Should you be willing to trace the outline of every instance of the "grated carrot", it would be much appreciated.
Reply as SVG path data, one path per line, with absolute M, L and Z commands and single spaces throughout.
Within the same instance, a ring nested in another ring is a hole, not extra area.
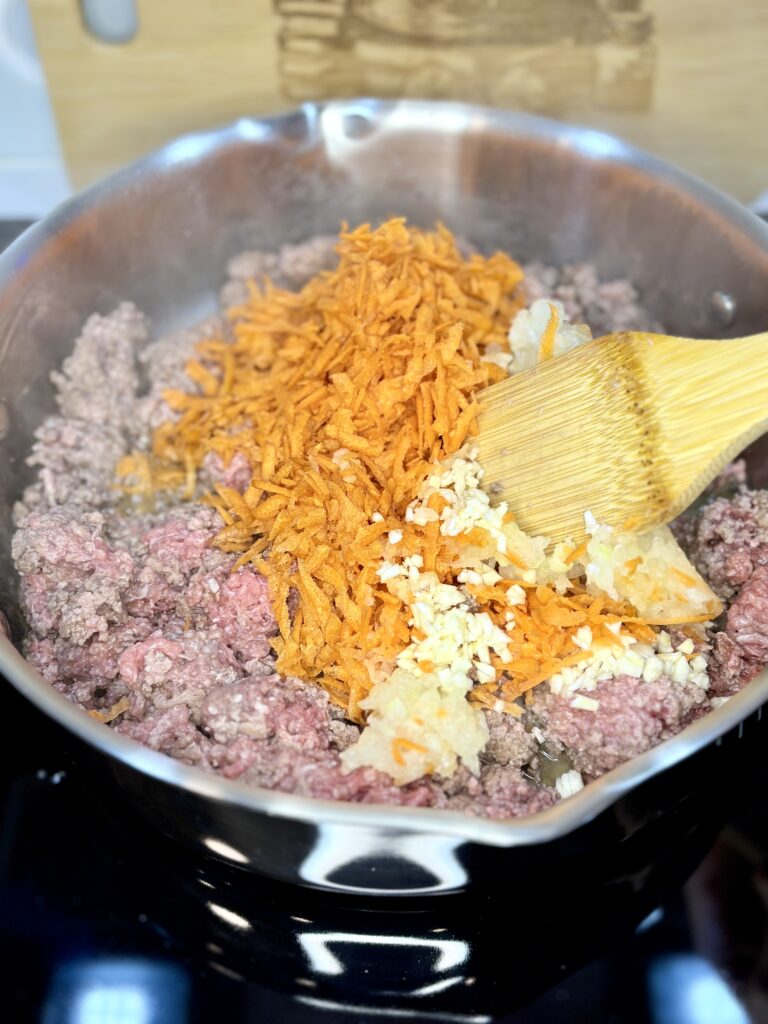
M 624 562 L 624 568 L 628 577 L 631 578 L 635 573 L 640 564 L 642 564 L 643 560 L 642 556 L 637 556 Z
M 404 751 L 412 751 L 423 754 L 427 752 L 427 748 L 413 741 L 403 738 L 394 738 L 391 743 L 391 749 L 393 760 L 400 766 L 405 765 Z
M 556 337 L 560 319 L 559 311 L 554 304 L 549 303 L 550 313 L 550 317 L 540 343 L 538 358 L 538 362 L 542 363 L 551 359 L 554 355 L 554 349 Z
M 249 563 L 267 579 L 279 633 L 274 642 L 279 672 L 318 682 L 353 721 L 364 721 L 359 705 L 373 685 L 367 664 L 391 663 L 411 642 L 426 639 L 410 622 L 410 607 L 379 576 L 391 531 L 399 531 L 398 557 L 419 555 L 424 573 L 435 572 L 440 582 L 455 583 L 458 547 L 489 548 L 491 533 L 477 526 L 455 537 L 443 537 L 439 521 L 403 523 L 406 509 L 438 462 L 457 451 L 477 429 L 476 392 L 504 376 L 502 369 L 482 357 L 490 344 L 506 349 L 508 321 L 522 304 L 520 267 L 503 254 L 463 259 L 446 228 L 424 233 L 395 218 L 375 230 L 366 225 L 340 236 L 338 269 L 315 276 L 298 294 L 251 284 L 247 301 L 231 313 L 233 342 L 216 339 L 204 341 L 188 370 L 198 392 L 166 391 L 166 399 L 178 417 L 155 430 L 151 455 L 129 455 L 120 465 L 126 491 L 151 499 L 154 491 L 175 489 L 191 500 L 197 491 L 197 474 L 207 454 L 214 453 L 227 465 L 237 452 L 248 458 L 253 474 L 244 493 L 220 485 L 202 499 L 219 512 L 224 525 L 216 540 L 221 549 L 239 554 L 236 567 Z M 618 623 L 638 640 L 647 641 L 656 635 L 630 604 L 587 593 L 584 579 L 569 581 L 567 592 L 518 580 L 464 587 L 478 605 L 509 638 L 509 653 L 489 658 L 496 677 L 474 685 L 468 697 L 479 705 L 519 717 L 538 683 L 594 655 L 575 641 L 579 629 L 590 628 L 594 646 L 622 644 L 611 628 Z M 553 304 L 539 350 L 539 363 L 553 358 L 560 315 Z M 398 737 L 391 744 L 392 759 L 403 766 L 406 752 L 426 753 L 426 747 Z M 431 494 L 425 506 L 439 516 L 451 502 L 440 492 Z M 586 542 L 565 555 L 566 566 L 585 559 Z M 525 599 L 509 608 L 508 590 L 522 586 Z M 507 560 L 525 575 L 529 567 L 512 551 Z M 423 658 L 418 669 L 431 674 L 436 664 Z M 637 570 L 640 558 L 624 563 L 629 576 Z M 679 582 L 695 586 L 695 581 L 673 568 Z M 288 611 L 291 594 L 299 600 L 293 617 Z
M 505 255 L 462 257 L 449 230 L 421 231 L 396 218 L 375 229 L 367 225 L 341 233 L 338 268 L 315 277 L 298 293 L 252 285 L 246 303 L 231 312 L 233 342 L 206 340 L 189 370 L 201 393 L 165 392 L 166 400 L 179 417 L 154 431 L 151 464 L 128 466 L 144 493 L 155 487 L 155 477 L 189 485 L 190 465 L 198 470 L 207 454 L 214 451 L 227 464 L 237 451 L 249 460 L 254 476 L 244 496 L 221 487 L 207 499 L 226 523 L 216 543 L 254 565 L 267 579 L 280 633 L 275 641 L 278 671 L 320 682 L 351 717 L 362 720 L 357 705 L 371 687 L 364 653 L 374 650 L 393 656 L 409 643 L 408 611 L 377 579 L 388 530 L 397 525 L 435 463 L 455 452 L 476 429 L 475 392 L 505 376 L 501 368 L 482 358 L 488 344 L 508 349 L 507 330 L 511 317 L 523 305 L 522 270 Z M 403 546 L 443 579 L 450 579 L 450 557 L 436 522 L 404 531 Z M 291 623 L 287 602 L 290 589 L 299 593 L 299 611 Z M 374 511 L 392 522 L 371 530 Z M 445 501 L 438 494 L 429 506 L 439 513 Z M 484 532 L 473 535 L 473 543 L 487 543 Z
M 508 628 L 510 660 L 506 662 L 494 657 L 491 663 L 504 675 L 499 685 L 493 684 L 493 692 L 509 702 L 525 694 L 563 668 L 589 659 L 593 652 L 589 649 L 583 649 L 575 643 L 576 631 L 583 626 L 590 627 L 595 642 L 622 645 L 620 641 L 607 626 L 619 622 L 638 639 L 646 639 L 649 627 L 636 616 L 636 609 L 626 602 L 613 601 L 603 595 L 577 594 L 560 594 L 554 587 L 537 585 L 525 590 L 525 602 L 511 608 L 514 627 Z M 509 610 L 491 600 L 483 604 L 483 608 L 496 624 L 504 629 L 505 617 Z M 473 691 L 473 698 L 488 706 L 492 705 Z M 474 595 L 481 601 L 482 588 L 473 588 Z
M 699 585 L 698 581 L 688 574 L 673 566 L 669 571 L 681 582 L 687 586 L 698 587 Z M 684 596 L 682 600 L 685 600 Z
M 582 559 L 587 552 L 587 542 L 585 542 L 573 549 L 565 556 L 563 561 L 567 565 L 571 565 L 576 561 Z
M 94 709 L 87 711 L 90 716 L 100 722 L 106 724 L 111 722 L 128 710 L 130 706 L 130 699 L 127 697 L 123 697 L 114 704 L 108 710 L 98 710 Z

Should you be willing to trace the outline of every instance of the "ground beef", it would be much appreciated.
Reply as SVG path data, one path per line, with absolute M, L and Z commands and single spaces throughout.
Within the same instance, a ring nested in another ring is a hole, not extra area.
M 397 787 L 387 775 L 372 768 L 363 767 L 348 773 L 342 772 L 338 752 L 296 752 L 274 743 L 252 743 L 252 758 L 243 776 L 243 780 L 251 784 L 317 798 L 355 802 L 380 803 L 393 805 L 434 806 L 436 794 L 434 784 L 428 781 L 418 781 L 402 787 Z
M 186 606 L 191 610 L 203 610 L 207 620 L 220 629 L 224 637 L 246 666 L 263 661 L 270 652 L 269 638 L 277 633 L 277 625 L 272 609 L 265 578 L 247 567 L 233 573 L 228 569 L 222 579 L 213 574 L 198 575 L 191 583 L 185 598 Z
M 147 390 L 136 400 L 131 428 L 131 438 L 134 446 L 140 449 L 148 448 L 151 432 L 164 422 L 174 419 L 175 415 L 162 397 L 166 389 L 190 390 L 193 386 L 185 370 L 188 361 L 195 356 L 197 344 L 211 338 L 228 337 L 227 321 L 219 315 L 215 315 L 190 328 L 170 333 L 146 345 L 138 354 L 138 369 Z
M 154 631 L 148 638 L 125 649 L 119 657 L 118 665 L 120 678 L 132 692 L 131 717 L 142 717 L 148 709 L 166 710 L 178 704 L 185 704 L 194 714 L 209 691 L 225 684 L 233 683 L 242 678 L 243 668 L 227 644 L 220 631 L 215 629 L 179 631 L 176 635 L 169 629 Z
M 145 619 L 129 619 L 109 628 L 104 635 L 97 635 L 82 644 L 68 642 L 58 637 L 47 636 L 41 637 L 29 636 L 25 651 L 27 657 L 48 681 L 61 683 L 64 693 L 69 682 L 93 684 L 94 689 L 119 679 L 119 656 L 130 646 L 148 638 L 153 633 L 153 625 Z
M 707 701 L 705 692 L 689 682 L 679 684 L 664 676 L 652 683 L 630 676 L 621 676 L 598 683 L 589 695 L 600 703 L 596 712 L 572 708 L 572 698 L 557 695 L 543 687 L 538 689 L 533 708 L 544 724 L 548 737 L 566 748 L 575 768 L 591 777 L 598 776 L 650 748 L 663 739 L 680 731 L 689 712 Z
M 321 688 L 295 679 L 270 675 L 243 679 L 234 684 L 222 684 L 211 690 L 201 704 L 198 723 L 210 742 L 206 752 L 212 767 L 229 778 L 243 778 L 250 783 L 284 791 L 329 799 L 427 805 L 434 803 L 434 786 L 426 781 L 400 789 L 385 775 L 372 769 L 360 769 L 346 774 L 342 770 L 337 743 L 336 717 L 332 713 L 329 698 Z
M 289 748 L 299 750 L 327 750 L 331 744 L 329 701 L 327 694 L 320 687 L 309 685 L 290 677 L 281 680 L 276 674 L 248 678 L 235 685 L 218 686 L 208 694 L 201 708 L 201 719 L 204 729 L 219 743 L 228 743 L 240 734 L 259 740 L 274 738 Z
M 272 669 L 270 640 L 276 629 L 263 578 L 247 566 L 233 574 L 234 557 L 210 546 L 221 522 L 212 508 L 192 506 L 133 520 L 131 529 L 111 535 L 104 515 L 66 506 L 30 514 L 14 536 L 13 554 L 22 577 L 22 605 L 32 630 L 26 645 L 27 656 L 50 682 L 57 681 L 67 694 L 89 708 L 105 705 L 91 697 L 94 691 L 118 680 L 132 693 L 131 715 L 143 715 L 150 706 L 162 711 L 182 699 L 193 714 L 207 692 L 216 685 Z
M 132 303 L 123 303 L 107 317 L 94 314 L 86 323 L 62 369 L 51 374 L 61 415 L 48 418 L 36 432 L 36 440 L 27 464 L 39 468 L 38 479 L 26 489 L 14 508 L 14 520 L 17 525 L 32 511 L 67 503 L 93 509 L 112 505 L 119 496 L 113 485 L 115 465 L 128 449 L 132 430 L 136 420 L 136 398 L 139 380 L 136 368 L 137 351 L 147 342 L 148 332 L 145 318 Z
M 28 639 L 25 652 L 27 658 L 53 687 L 73 702 L 89 710 L 108 710 L 129 693 L 128 688 L 119 677 L 118 658 L 126 646 L 144 637 L 150 627 L 143 630 L 120 626 L 110 629 L 104 637 L 94 637 L 84 645 L 72 644 L 60 639 L 32 637 Z
M 279 276 L 279 252 L 256 250 L 246 250 L 231 258 L 226 267 L 227 281 L 220 297 L 221 306 L 225 308 L 231 305 L 239 304 L 247 298 L 249 282 L 254 282 L 262 286 L 267 278 L 276 284 Z M 226 289 L 228 285 L 237 285 L 239 289 L 236 296 L 232 288 L 233 300 L 228 301 Z
M 205 481 L 212 487 L 218 484 L 225 487 L 232 488 L 243 493 L 250 484 L 253 473 L 252 467 L 245 455 L 236 451 L 229 462 L 225 463 L 217 453 L 210 452 L 206 455 L 203 461 L 203 469 L 205 476 Z
M 136 568 L 124 596 L 126 610 L 132 615 L 146 617 L 160 622 L 164 615 L 180 619 L 189 625 L 205 626 L 210 621 L 207 615 L 194 613 L 190 605 L 189 591 L 194 582 L 199 592 L 201 578 L 216 580 L 209 587 L 220 588 L 231 572 L 235 557 L 224 553 L 211 545 L 221 525 L 217 512 L 205 506 L 189 505 L 174 509 L 159 516 L 150 516 L 133 524 L 138 528 L 133 534 L 117 532 L 115 522 L 110 523 L 110 532 L 113 537 L 117 535 L 134 557 Z M 210 605 L 218 599 L 209 589 L 206 595 Z
M 600 281 L 593 265 L 583 263 L 568 265 L 561 268 L 547 267 L 540 263 L 531 263 L 524 267 L 526 278 L 526 292 L 531 303 L 540 298 L 555 298 L 562 302 L 566 314 L 573 323 L 588 323 L 595 337 L 611 332 L 626 330 L 661 330 L 660 325 L 654 321 L 641 304 L 636 289 L 625 279 Z
M 693 515 L 682 517 L 675 525 L 676 535 L 692 561 L 725 603 L 727 610 L 722 627 L 712 632 L 709 672 L 712 695 L 727 696 L 740 689 L 753 678 L 768 660 L 768 491 L 746 490 L 743 464 L 719 476 L 733 492 L 731 498 L 719 497 L 705 504 Z
M 27 460 L 27 465 L 39 467 L 39 482 L 40 496 L 37 501 L 28 494 L 25 503 L 34 506 L 41 504 L 52 506 L 68 504 L 93 509 L 114 504 L 120 494 L 113 486 L 116 463 L 127 452 L 126 435 L 110 424 L 94 424 L 84 420 L 54 416 L 48 418 L 36 432 L 32 453 Z
M 600 683 L 592 695 L 601 702 L 597 712 L 579 711 L 541 686 L 524 719 L 484 711 L 490 733 L 477 776 L 461 765 L 450 779 L 430 778 L 397 788 L 388 776 L 368 767 L 344 773 L 339 756 L 360 734 L 318 686 L 276 675 L 271 644 L 277 630 L 265 579 L 248 566 L 233 572 L 235 557 L 212 546 L 223 522 L 212 508 L 194 503 L 142 513 L 125 513 L 122 494 L 112 486 L 116 462 L 134 447 L 147 448 L 152 430 L 175 415 L 162 397 L 165 389 L 193 387 L 184 369 L 200 340 L 232 337 L 228 319 L 220 316 L 149 343 L 146 321 L 132 304 L 124 303 L 108 316 L 91 316 L 60 372 L 52 375 L 61 415 L 49 417 L 38 430 L 29 462 L 39 475 L 17 506 L 13 555 L 21 577 L 21 601 L 30 626 L 25 655 L 60 693 L 87 710 L 106 712 L 127 698 L 128 708 L 111 725 L 120 733 L 183 762 L 255 785 L 326 799 L 437 807 L 501 819 L 534 813 L 555 803 L 554 776 L 565 766 L 595 777 L 667 737 L 710 708 L 708 696 L 690 684 L 676 684 L 664 678 L 651 685 L 626 676 Z M 714 501 L 676 528 L 702 571 L 725 598 L 733 600 L 724 629 L 710 637 L 711 696 L 730 694 L 750 678 L 768 656 L 768 529 L 768 494 L 746 491 L 742 468 L 728 472 L 712 492 L 737 496 Z M 529 298 L 555 296 L 573 319 L 589 322 L 595 334 L 617 329 L 657 328 L 627 281 L 599 282 L 593 268 L 582 264 L 556 270 L 536 264 L 527 268 Z M 294 288 L 336 263 L 335 238 L 325 236 L 271 253 L 248 251 L 230 262 L 221 300 L 225 306 L 242 302 L 249 278 Z M 222 485 L 244 492 L 255 469 L 241 452 L 227 462 L 212 454 L 206 458 L 200 486 Z
M 729 499 L 719 498 L 704 506 L 695 517 L 682 521 L 677 529 L 678 537 L 695 565 L 722 599 L 729 600 L 748 581 L 756 568 L 768 564 L 768 491 L 747 491 Z
M 297 244 L 286 244 L 281 247 L 279 255 L 279 272 L 289 288 L 297 288 L 303 286 L 309 279 L 322 271 L 333 268 L 338 261 L 336 251 L 338 240 L 335 235 L 322 235 Z
M 63 418 L 77 419 L 102 426 L 109 425 L 126 434 L 130 431 L 133 414 L 133 400 L 138 390 L 138 375 L 136 371 L 136 352 L 148 339 L 147 323 L 142 313 L 132 303 L 124 302 L 107 317 L 95 314 L 89 318 L 74 346 L 73 354 L 64 360 L 61 371 L 55 371 L 51 376 L 57 391 L 57 399 Z
M 61 415 L 48 418 L 38 430 L 28 464 L 39 468 L 38 480 L 28 487 L 14 509 L 14 520 L 18 525 L 30 512 L 66 504 L 95 509 L 110 506 L 119 499 L 119 492 L 113 487 L 116 462 L 129 450 L 137 424 L 138 388 L 137 355 L 148 339 L 148 328 L 145 318 L 133 304 L 121 303 L 109 316 L 92 315 L 86 323 L 62 369 L 51 374 Z
M 519 769 L 511 765 L 489 764 L 482 768 L 479 777 L 475 777 L 464 768 L 457 772 L 455 778 L 442 783 L 437 795 L 436 806 L 449 810 L 498 819 L 530 815 L 553 805 L 557 799 L 553 789 L 535 784 L 525 777 Z
M 752 660 L 734 639 L 727 632 L 714 632 L 712 639 L 712 649 L 708 664 L 708 671 L 711 692 L 715 696 L 728 696 L 740 689 L 755 676 L 763 666 L 762 662 Z
M 531 734 L 527 732 L 521 721 L 509 715 L 486 710 L 485 715 L 489 730 L 489 741 L 481 756 L 482 760 L 490 764 L 519 768 L 529 763 L 537 753 L 538 744 Z
M 331 738 L 330 742 L 332 746 L 340 752 L 344 751 L 358 739 L 360 732 L 359 727 L 347 719 L 342 709 L 331 703 L 329 709 L 329 730 Z
M 148 343 L 138 354 L 138 362 L 142 378 L 150 392 L 158 394 L 166 389 L 178 389 L 189 390 L 191 383 L 185 369 L 188 360 L 196 354 L 196 347 L 201 341 L 228 336 L 227 320 L 216 313 L 192 327 L 172 332 Z
M 102 537 L 103 517 L 98 511 L 85 513 L 72 506 L 62 506 L 43 512 L 31 513 L 16 532 L 12 545 L 12 554 L 18 571 L 22 574 L 21 593 L 22 608 L 32 630 L 40 636 L 53 635 L 76 644 L 83 644 L 95 635 L 104 635 L 112 624 L 120 622 L 123 617 L 122 595 L 129 583 L 134 569 L 133 559 L 128 552 L 110 547 Z
M 228 280 L 220 292 L 220 301 L 223 308 L 241 305 L 248 297 L 248 281 L 255 281 L 262 285 L 266 277 L 279 287 L 297 289 L 322 270 L 332 269 L 337 262 L 336 249 L 338 237 L 329 235 L 316 237 L 302 243 L 283 245 L 278 252 L 246 251 L 232 258 L 227 265 Z
M 152 749 L 169 755 L 186 763 L 210 770 L 212 766 L 210 756 L 211 743 L 200 731 L 191 719 L 189 708 L 184 704 L 177 704 L 164 711 L 154 710 L 138 721 L 123 716 L 115 726 L 116 731 Z
M 768 566 L 760 565 L 753 572 L 728 610 L 727 617 L 727 630 L 729 635 L 747 657 L 761 663 L 768 661 Z
M 345 774 L 338 754 L 360 734 L 358 728 L 338 717 L 323 689 L 298 680 L 275 675 L 244 679 L 233 685 L 221 685 L 210 692 L 203 702 L 199 714 L 203 730 L 213 740 L 208 752 L 213 767 L 229 778 L 243 778 L 250 783 L 299 794 L 330 799 L 440 807 L 502 818 L 535 811 L 554 803 L 554 792 L 528 783 L 517 768 L 488 765 L 477 778 L 461 767 L 454 777 L 440 785 L 434 780 L 423 780 L 405 787 L 396 787 L 386 775 L 367 767 Z M 525 744 L 516 736 L 515 755 L 519 760 Z M 510 754 L 509 742 L 504 751 Z
M 495 765 L 491 765 L 481 773 L 481 782 L 483 793 L 480 803 L 483 813 L 492 818 L 514 817 L 532 814 L 551 806 L 555 803 L 556 797 L 553 789 L 532 784 L 519 770 Z

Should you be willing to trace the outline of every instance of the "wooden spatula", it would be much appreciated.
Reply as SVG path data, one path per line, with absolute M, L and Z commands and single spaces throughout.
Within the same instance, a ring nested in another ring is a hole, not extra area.
M 519 525 L 529 533 L 543 533 L 554 539 L 584 536 L 584 511 L 590 510 L 600 522 L 639 529 L 668 522 L 686 508 L 731 459 L 768 428 L 768 333 L 727 341 L 693 340 L 629 331 L 607 336 L 495 385 L 480 394 L 479 457 L 485 471 L 484 487 L 509 503 Z

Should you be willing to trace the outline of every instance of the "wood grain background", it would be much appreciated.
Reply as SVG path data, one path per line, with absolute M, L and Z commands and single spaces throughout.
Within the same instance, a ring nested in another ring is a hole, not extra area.
M 219 125 L 242 115 L 281 111 L 301 100 L 359 94 L 448 97 L 537 112 L 612 131 L 679 164 L 748 202 L 768 186 L 768 0 L 563 0 L 138 0 L 139 30 L 130 42 L 115 46 L 98 41 L 84 28 L 78 0 L 30 0 L 41 55 L 46 69 L 65 156 L 75 185 L 82 185 L 183 132 Z

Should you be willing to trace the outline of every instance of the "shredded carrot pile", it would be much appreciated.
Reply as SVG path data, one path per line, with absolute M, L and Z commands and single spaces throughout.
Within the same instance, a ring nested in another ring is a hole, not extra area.
M 449 230 L 423 232 L 396 218 L 373 230 L 367 225 L 341 235 L 338 268 L 315 277 L 298 293 L 252 287 L 247 303 L 230 313 L 235 341 L 213 340 L 199 345 L 199 359 L 187 367 L 199 393 L 166 392 L 165 398 L 180 417 L 155 431 L 152 456 L 165 480 L 188 481 L 210 451 L 227 461 L 238 451 L 247 456 L 254 478 L 244 494 L 221 486 L 209 499 L 227 523 L 216 541 L 223 549 L 241 553 L 239 564 L 252 563 L 266 576 L 281 635 L 276 641 L 278 671 L 319 681 L 350 716 L 359 719 L 358 703 L 372 686 L 365 660 L 371 650 L 392 658 L 410 641 L 406 608 L 376 577 L 389 529 L 403 530 L 398 554 L 421 554 L 425 570 L 448 576 L 438 522 L 403 527 L 402 516 L 432 466 L 457 450 L 476 429 L 475 392 L 506 375 L 482 356 L 488 344 L 508 348 L 506 334 L 511 317 L 523 304 L 521 269 L 506 255 L 462 257 Z M 300 603 L 291 621 L 287 598 L 294 587 Z

